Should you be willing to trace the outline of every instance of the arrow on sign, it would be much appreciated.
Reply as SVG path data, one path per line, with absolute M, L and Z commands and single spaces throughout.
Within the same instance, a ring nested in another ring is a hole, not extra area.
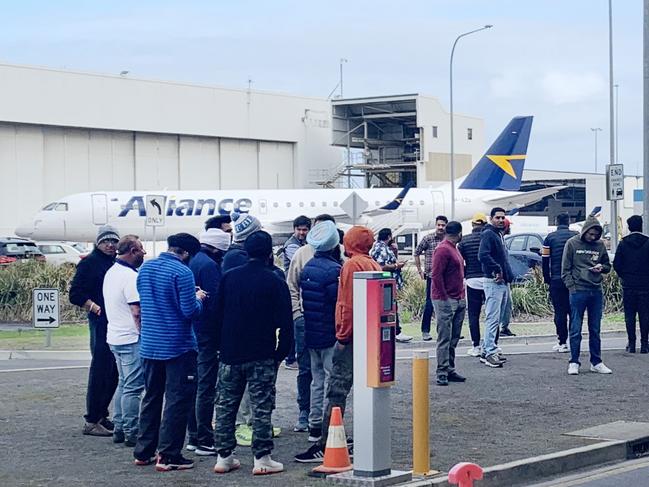
M 38 318 L 37 321 L 40 322 L 49 322 L 49 324 L 51 324 L 56 321 L 56 319 L 50 316 L 49 318 Z
M 157 208 L 159 215 L 163 214 L 162 213 L 162 211 L 161 207 L 158 202 L 154 199 L 152 199 L 150 203 L 151 205 L 152 206 Z

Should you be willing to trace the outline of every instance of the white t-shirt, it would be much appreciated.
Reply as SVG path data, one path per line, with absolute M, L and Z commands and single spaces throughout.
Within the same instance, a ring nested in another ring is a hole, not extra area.
M 124 345 L 139 342 L 139 333 L 136 327 L 134 319 L 131 313 L 130 304 L 136 304 L 140 301 L 136 283 L 137 279 L 137 271 L 131 267 L 117 261 L 106 273 L 103 284 L 103 293 L 105 305 L 105 311 L 108 322 L 107 335 L 107 344 L 112 345 Z

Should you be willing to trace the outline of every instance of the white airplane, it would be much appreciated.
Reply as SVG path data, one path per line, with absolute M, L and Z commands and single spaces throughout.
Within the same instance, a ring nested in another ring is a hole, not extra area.
M 301 213 L 311 218 L 324 213 L 332 215 L 340 225 L 363 224 L 375 229 L 390 227 L 395 235 L 401 233 L 411 233 L 434 228 L 436 215 L 449 213 L 451 182 L 430 188 L 335 189 L 179 191 L 144 191 L 90 192 L 71 195 L 49 204 L 36 214 L 30 223 L 16 229 L 16 235 L 41 240 L 94 241 L 98 226 L 108 223 L 115 226 L 122 234 L 137 234 L 144 240 L 151 240 L 152 230 L 146 227 L 146 197 L 149 193 L 164 196 L 162 207 L 157 200 L 157 211 L 165 213 L 165 225 L 156 229 L 156 240 L 178 232 L 197 233 L 201 231 L 205 220 L 211 216 L 236 211 L 242 213 L 249 212 L 259 218 L 265 230 L 277 237 L 292 233 L 292 220 Z M 533 117 L 515 117 L 508 125 L 484 156 L 467 176 L 455 181 L 456 191 L 455 219 L 462 221 L 469 219 L 477 211 L 487 212 L 493 207 L 499 206 L 508 209 L 525 206 L 557 191 L 562 187 L 556 187 L 527 192 L 519 192 Z

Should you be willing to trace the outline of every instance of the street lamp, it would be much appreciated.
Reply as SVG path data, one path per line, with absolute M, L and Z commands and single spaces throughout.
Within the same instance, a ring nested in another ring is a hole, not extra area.
M 602 131 L 602 129 L 597 127 L 598 128 L 591 128 L 590 130 L 594 133 L 595 137 L 595 173 L 597 173 L 598 167 L 598 150 L 597 137 L 597 133 Z
M 483 27 L 461 34 L 456 38 L 453 44 L 450 57 L 450 126 L 450 171 L 451 193 L 451 219 L 453 220 L 455 216 L 455 175 L 454 152 L 454 122 L 453 99 L 453 61 L 455 49 L 458 42 L 461 38 L 493 27 L 493 25 L 488 24 Z

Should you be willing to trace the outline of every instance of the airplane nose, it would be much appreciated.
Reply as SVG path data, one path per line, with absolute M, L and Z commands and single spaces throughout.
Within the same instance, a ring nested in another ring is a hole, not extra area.
M 32 225 L 21 225 L 15 229 L 15 234 L 20 237 L 29 238 L 33 235 L 34 231 L 34 226 Z

